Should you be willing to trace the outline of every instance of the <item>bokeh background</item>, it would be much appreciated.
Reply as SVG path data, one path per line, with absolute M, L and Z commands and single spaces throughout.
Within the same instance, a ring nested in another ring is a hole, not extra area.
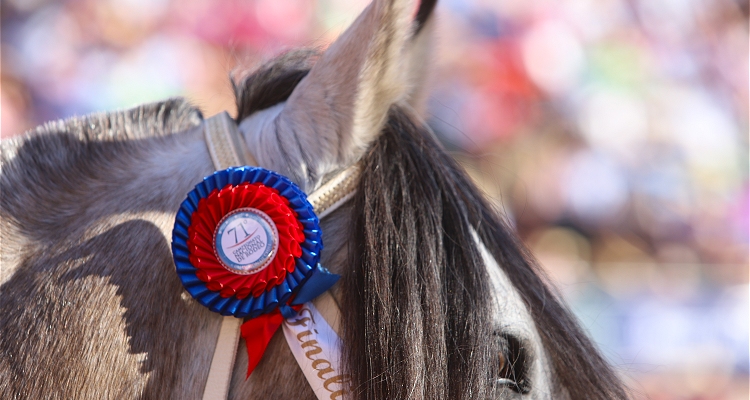
M 438 9 L 438 34 L 427 119 L 442 140 L 514 224 L 598 344 L 630 384 L 636 399 L 748 399 L 748 3 L 732 0 L 441 0 Z M 122 108 L 175 96 L 186 96 L 208 115 L 234 109 L 228 76 L 238 65 L 252 65 L 294 46 L 326 47 L 367 4 L 361 0 L 2 0 L 1 134 L 4 139 L 52 119 Z

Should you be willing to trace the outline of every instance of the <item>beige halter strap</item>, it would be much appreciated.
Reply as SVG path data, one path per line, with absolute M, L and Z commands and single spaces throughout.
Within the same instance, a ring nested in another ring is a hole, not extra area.
M 240 333 L 240 327 L 244 320 L 231 316 L 224 316 L 222 321 L 203 396 L 203 400 L 227 399 Z M 241 151 L 247 146 L 242 146 L 240 135 L 236 125 L 226 111 L 207 119 L 204 123 L 204 136 L 213 163 L 216 170 L 222 170 L 234 166 L 241 166 L 249 163 L 256 164 L 252 156 Z
M 258 165 L 246 147 L 235 122 L 225 111 L 205 120 L 203 132 L 210 155 L 216 170 L 222 170 L 233 166 Z M 223 400 L 227 398 L 240 335 L 240 330 L 243 320 L 232 316 L 224 316 L 222 321 L 203 396 L 203 400 Z M 360 172 L 359 165 L 355 164 L 339 173 L 307 197 L 320 220 L 353 196 Z M 337 320 L 340 313 L 334 301 L 327 301 L 332 307 L 323 314 L 326 319 Z

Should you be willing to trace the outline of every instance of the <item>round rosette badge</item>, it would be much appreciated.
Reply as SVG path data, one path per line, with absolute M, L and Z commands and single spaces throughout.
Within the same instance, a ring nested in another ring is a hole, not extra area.
M 224 216 L 218 225 L 214 237 L 214 247 L 217 258 L 223 265 L 231 271 L 238 274 L 252 274 L 263 270 L 273 259 L 278 249 L 279 236 L 277 227 L 273 221 L 268 215 L 257 209 L 248 207 L 235 210 Z
M 177 272 L 186 290 L 203 305 L 220 314 L 254 318 L 272 312 L 281 306 L 291 305 L 290 299 L 307 301 L 332 285 L 339 278 L 326 272 L 318 263 L 323 246 L 318 219 L 304 193 L 286 177 L 271 171 L 255 167 L 239 167 L 218 171 L 207 177 L 190 192 L 178 211 L 173 232 L 172 249 Z

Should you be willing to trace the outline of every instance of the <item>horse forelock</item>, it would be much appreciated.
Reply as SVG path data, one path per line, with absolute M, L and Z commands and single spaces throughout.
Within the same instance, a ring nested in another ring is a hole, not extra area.
M 508 343 L 498 342 L 495 338 L 511 336 L 526 348 L 528 380 L 524 384 L 533 398 L 627 398 L 618 378 L 545 280 L 544 274 L 508 227 L 452 158 L 446 154 L 430 132 L 407 113 L 395 106 L 382 135 L 363 159 L 363 174 L 354 200 L 350 270 L 344 272 L 343 305 L 345 354 L 359 398 L 482 398 L 500 396 L 509 388 L 496 387 L 497 355 Z

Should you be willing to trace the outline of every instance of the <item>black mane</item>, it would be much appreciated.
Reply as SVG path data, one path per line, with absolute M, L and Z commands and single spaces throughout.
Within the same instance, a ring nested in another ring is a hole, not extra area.
M 491 323 L 491 295 L 488 274 L 471 234 L 476 232 L 520 294 L 534 320 L 553 369 L 554 391 L 566 392 L 570 398 L 627 398 L 625 390 L 614 372 L 576 322 L 572 315 L 544 281 L 544 274 L 512 231 L 491 207 L 456 162 L 446 154 L 435 138 L 399 107 L 393 106 L 383 132 L 363 158 L 363 171 L 352 210 L 354 240 L 350 247 L 351 269 L 342 278 L 343 303 L 348 305 L 343 315 L 345 351 L 344 360 L 352 376 L 356 398 L 378 399 L 391 398 L 467 399 L 494 397 L 498 347 Z M 267 64 L 235 85 L 240 120 L 255 112 L 285 100 L 310 68 L 310 51 L 287 54 Z

